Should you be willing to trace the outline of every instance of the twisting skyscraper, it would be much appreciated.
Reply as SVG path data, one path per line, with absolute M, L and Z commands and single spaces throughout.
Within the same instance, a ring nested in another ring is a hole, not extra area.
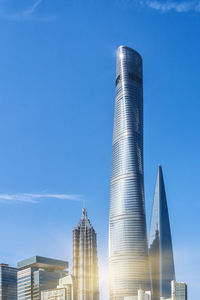
M 73 268 L 72 272 L 75 279 L 75 300 L 99 300 L 98 272 L 97 247 L 96 234 L 87 216 L 87 212 L 85 208 L 83 210 L 82 217 L 79 222 L 77 226 L 73 229 Z
M 116 92 L 114 118 L 114 125 L 112 149 L 111 197 L 110 202 L 109 239 L 110 290 L 110 299 L 117 300 L 121 300 L 125 296 L 136 295 L 139 288 L 146 290 L 150 288 L 149 283 L 148 250 L 146 228 L 146 222 L 144 200 L 143 156 L 143 86 L 142 63 L 142 57 L 134 50 L 124 46 L 120 46 L 117 51 L 116 86 Z
M 163 177 L 162 170 L 161 166 L 159 166 L 158 171 L 155 189 L 153 207 L 152 211 L 150 231 L 149 244 L 149 252 L 152 284 L 153 300 L 160 300 L 160 297 L 170 298 L 171 294 L 171 281 L 175 279 L 175 275 L 173 253 L 170 226 L 166 197 Z

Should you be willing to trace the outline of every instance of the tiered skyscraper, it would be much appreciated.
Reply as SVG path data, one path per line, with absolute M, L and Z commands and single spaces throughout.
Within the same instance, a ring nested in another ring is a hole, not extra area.
M 87 212 L 85 208 L 83 210 L 82 217 L 79 222 L 77 226 L 73 229 L 73 268 L 72 272 L 75 279 L 75 299 L 80 300 L 98 300 L 99 298 L 98 270 L 97 249 L 96 233 L 91 224 L 87 216 Z
M 171 281 L 175 279 L 174 261 L 173 257 L 172 242 L 168 211 L 165 189 L 162 170 L 161 166 L 159 166 L 158 171 L 156 184 L 155 189 L 153 207 L 152 211 L 150 231 L 149 244 L 149 252 L 151 272 L 152 286 L 153 296 L 153 300 L 160 300 L 160 297 L 170 298 L 171 294 Z
M 120 46 L 117 51 L 116 86 L 116 90 L 112 152 L 111 196 L 110 203 L 109 242 L 110 285 L 110 300 L 122 300 L 126 296 L 137 295 L 138 289 L 150 290 L 150 283 L 148 261 L 148 249 L 146 229 L 146 223 L 144 199 L 143 157 L 143 85 L 142 58 L 139 53 L 132 49 L 124 46 Z

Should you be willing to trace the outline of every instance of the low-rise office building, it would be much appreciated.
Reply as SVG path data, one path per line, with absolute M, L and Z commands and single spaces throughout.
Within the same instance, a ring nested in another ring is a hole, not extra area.
M 171 298 L 167 298 L 161 297 L 160 300 L 187 300 L 187 284 L 183 282 L 176 282 L 174 279 L 171 283 Z
M 172 295 L 172 300 L 187 300 L 187 284 L 183 282 L 176 282 L 174 279 L 171 283 Z
M 75 289 L 74 280 L 74 279 L 72 275 L 69 275 L 64 277 L 59 280 L 59 284 L 57 288 L 55 289 L 48 290 L 44 291 L 41 292 L 41 300 L 58 300 L 56 299 L 63 300 L 75 300 L 74 287 Z
M 68 275 L 68 262 L 60 260 L 43 257 L 35 256 L 22 261 L 18 263 L 17 286 L 17 300 L 41 300 L 41 292 L 44 290 L 52 289 L 56 288 L 59 283 L 59 279 L 67 275 Z
M 0 300 L 17 300 L 17 269 L 8 265 L 9 264 L 0 264 Z
M 141 289 L 138 290 L 138 295 L 132 296 L 128 296 L 124 297 L 124 300 L 151 300 L 151 291 L 145 291 Z

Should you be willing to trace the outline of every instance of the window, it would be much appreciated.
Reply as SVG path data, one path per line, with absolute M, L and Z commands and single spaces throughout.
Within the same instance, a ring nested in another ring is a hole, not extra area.
M 116 86 L 117 86 L 121 79 L 120 75 L 119 74 L 116 80 Z
M 129 79 L 138 82 L 136 83 L 142 84 L 142 79 L 135 74 L 131 73 L 129 73 Z

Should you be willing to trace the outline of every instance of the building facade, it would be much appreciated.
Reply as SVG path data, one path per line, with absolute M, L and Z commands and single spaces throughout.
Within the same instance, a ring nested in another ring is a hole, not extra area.
M 0 300 L 17 300 L 17 269 L 8 265 L 9 264 L 0 264 Z
M 183 282 L 177 282 L 174 280 L 171 282 L 172 300 L 187 300 L 187 284 Z
M 90 222 L 87 216 L 87 212 L 85 208 L 83 210 L 82 217 L 79 222 L 77 226 L 73 229 L 73 268 L 72 273 L 75 280 L 75 286 L 76 284 L 75 293 L 75 300 L 98 300 L 99 298 L 98 268 L 97 249 L 97 242 L 96 235 L 95 231 Z
M 137 296 L 130 296 L 124 297 L 124 300 L 149 300 L 153 299 L 151 297 L 151 291 L 145 291 L 141 289 L 139 289 L 138 292 Z
M 139 288 L 146 290 L 150 290 L 150 283 L 148 259 L 148 251 L 144 197 L 143 155 L 143 82 L 142 57 L 134 50 L 124 46 L 120 46 L 117 51 L 116 84 L 116 93 L 114 115 L 114 124 L 112 148 L 112 161 L 111 184 L 110 207 L 109 232 L 109 252 L 110 286 L 110 300 L 121 300 L 128 296 L 136 295 Z
M 160 300 L 161 297 L 167 298 L 171 298 L 171 281 L 175 278 L 175 274 L 173 254 L 171 234 L 167 203 L 164 183 L 162 169 L 159 165 L 158 171 L 155 189 L 154 195 L 154 199 L 152 212 L 150 229 L 149 246 L 149 251 L 150 265 L 152 285 L 153 300 Z
M 17 285 L 17 300 L 41 300 L 41 291 L 56 288 L 59 283 L 59 279 L 67 275 L 68 275 L 68 262 L 39 256 L 35 256 L 28 259 L 18 262 Z
M 74 280 L 73 276 L 69 275 L 67 275 L 59 280 L 59 284 L 56 289 L 46 290 L 41 292 L 41 300 L 75 300 L 74 295 Z

